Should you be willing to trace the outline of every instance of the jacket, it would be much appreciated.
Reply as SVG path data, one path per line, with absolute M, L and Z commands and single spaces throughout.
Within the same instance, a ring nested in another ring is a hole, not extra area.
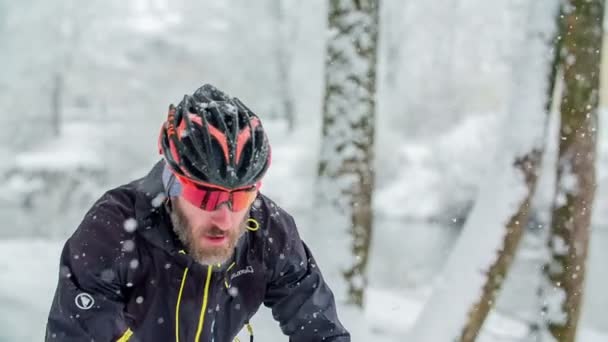
M 59 279 L 47 322 L 46 341 L 146 341 L 206 341 L 231 342 L 262 304 L 270 307 L 274 318 L 290 341 L 299 342 L 323 341 L 350 342 L 350 335 L 338 319 L 334 297 L 309 249 L 299 236 L 293 218 L 266 196 L 259 194 L 250 212 L 250 228 L 238 241 L 232 259 L 221 265 L 204 266 L 196 262 L 184 251 L 184 247 L 173 232 L 168 212 L 163 203 L 164 190 L 161 180 L 162 160 L 145 177 L 106 192 L 90 209 L 75 232 L 66 242 L 61 255 Z

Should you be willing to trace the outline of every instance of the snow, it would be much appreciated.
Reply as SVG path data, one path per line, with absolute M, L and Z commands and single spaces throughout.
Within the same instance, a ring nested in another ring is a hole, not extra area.
M 433 296 L 425 308 L 409 338 L 416 341 L 450 341 L 458 337 L 467 319 L 468 311 L 479 298 L 481 293 L 481 289 L 486 280 L 488 271 L 495 259 L 496 254 L 504 239 L 505 231 L 504 227 L 510 217 L 517 209 L 519 203 L 527 193 L 525 187 L 512 168 L 510 162 L 501 158 L 495 164 L 496 168 L 490 177 L 481 186 L 481 192 L 463 230 L 459 239 L 445 266 L 445 270 L 437 281 Z M 433 319 L 440 309 L 442 313 L 442 320 Z
M 85 167 L 86 168 L 98 169 L 103 166 L 103 162 L 97 150 L 94 145 L 82 142 L 94 142 L 100 138 L 100 130 L 94 126 L 83 122 L 75 122 L 64 126 L 62 134 L 59 138 L 53 140 L 47 143 L 39 145 L 38 148 L 32 150 L 18 155 L 15 163 L 16 167 L 25 170 L 36 170 L 40 169 L 49 170 L 68 170 Z
M 135 31 L 146 34 L 159 34 L 182 22 L 182 18 L 177 12 L 169 10 L 169 2 L 166 0 L 156 0 L 152 2 L 145 0 L 139 0 L 131 2 L 131 17 L 127 19 L 129 25 Z
M 409 332 L 427 304 L 432 293 L 433 270 L 437 272 L 450 249 L 445 232 L 445 227 L 432 225 L 427 222 L 415 223 L 398 215 L 392 219 L 379 221 L 373 247 L 383 251 L 373 255 L 370 270 L 372 274 L 370 287 L 367 292 L 365 310 L 361 312 L 353 311 L 349 306 L 339 305 L 340 318 L 353 333 L 353 341 L 376 341 L 383 342 L 404 341 L 403 336 Z M 59 254 L 63 241 L 33 239 L 4 240 L 0 241 L 0 294 L 7 315 L 1 317 L 0 340 L 27 341 L 41 340 L 44 332 L 44 326 L 58 273 Z M 312 223 L 306 216 L 311 207 L 310 198 L 315 170 L 315 142 L 310 142 L 311 129 L 288 134 L 279 123 L 269 122 L 265 125 L 271 134 L 271 141 L 276 141 L 273 151 L 274 161 L 264 185 L 264 191 L 295 215 L 304 239 L 312 244 L 313 252 L 317 250 L 317 243 L 311 227 Z M 479 342 L 527 342 L 527 322 L 509 313 L 496 312 L 491 314 L 480 338 Z M 262 308 L 252 321 L 256 340 L 269 341 L 285 340 L 269 310 Z M 608 340 L 608 333 L 583 324 L 579 339 L 584 342 L 602 342 Z M 464 136 L 479 137 L 483 130 L 476 128 L 484 125 L 466 124 L 461 133 L 452 135 L 452 131 L 445 132 L 445 146 L 449 145 L 447 136 L 453 136 L 456 142 Z M 411 151 L 413 155 L 423 158 L 429 149 L 421 143 L 401 145 L 400 149 Z M 436 317 L 445 317 L 458 302 L 451 300 L 449 305 L 440 309 Z M 420 173 L 435 172 L 431 165 L 420 166 Z M 469 154 L 463 151 L 452 153 L 454 161 Z M 603 265 L 601 253 L 590 259 L 600 261 L 595 267 Z M 248 340 L 248 332 L 242 331 L 239 336 L 243 342 Z M 409 173 L 404 172 L 401 176 L 412 183 Z M 396 184 L 409 184 L 403 179 L 396 179 Z M 408 239 L 395 239 L 394 236 L 408 236 Z M 424 192 L 424 182 L 420 181 L 420 191 Z M 401 207 L 404 212 L 409 206 L 395 206 L 393 202 L 392 207 Z M 592 248 L 590 253 L 600 253 L 597 248 Z M 528 254 L 528 258 L 537 258 L 536 254 Z M 290 192 L 283 191 L 288 183 Z M 319 263 L 326 270 L 327 264 Z M 427 184 L 428 189 L 436 189 Z M 603 307 L 597 309 L 601 314 Z M 331 285 L 334 279 L 328 279 Z M 496 199 L 501 194 L 495 193 Z
M 543 285 L 543 307 L 546 308 L 546 315 L 544 318 L 547 322 L 551 323 L 560 324 L 562 325 L 566 323 L 568 316 L 566 312 L 564 312 L 564 304 L 567 296 L 565 288 L 546 283 L 546 279 Z
M 553 236 L 551 247 L 554 255 L 563 256 L 567 255 L 568 253 L 569 247 L 565 242 L 562 236 Z
M 479 177 L 487 173 L 491 161 L 479 157 L 498 142 L 496 132 L 498 126 L 497 113 L 473 113 L 433 140 L 429 141 L 408 141 L 400 146 L 394 148 L 396 155 L 392 160 L 381 160 L 376 165 L 388 165 L 394 169 L 391 181 L 384 181 L 382 177 L 378 180 L 378 188 L 374 198 L 374 210 L 380 215 L 420 220 L 435 216 L 438 213 L 450 211 L 451 207 L 456 207 L 454 214 L 466 209 L 471 198 L 475 197 L 479 183 Z M 407 206 L 397 206 L 396 203 L 407 203 Z
M 546 15 L 540 20 L 526 20 L 534 13 L 534 18 L 538 18 L 539 9 L 522 1 L 521 10 L 513 19 L 525 25 L 521 33 L 513 35 L 515 39 L 512 48 L 514 54 L 511 58 L 512 78 L 510 105 L 502 115 L 502 138 L 494 149 L 486 147 L 486 153 L 494 157 L 493 168 L 480 183 L 480 192 L 458 240 L 444 268 L 436 282 L 433 294 L 413 328 L 408 335 L 411 340 L 423 342 L 452 341 L 460 337 L 467 322 L 470 310 L 474 309 L 482 294 L 483 288 L 488 281 L 488 274 L 499 252 L 503 247 L 507 232 L 506 225 L 529 195 L 530 191 L 527 187 L 523 173 L 513 165 L 514 161 L 536 150 L 542 150 L 544 145 L 546 117 L 542 100 L 545 93 L 546 72 L 549 68 L 544 56 L 548 51 L 543 40 L 529 38 L 539 34 L 552 33 L 551 28 L 539 23 L 553 20 L 552 16 Z M 536 56 L 529 55 L 530 51 L 541 51 Z M 441 320 L 437 319 L 437 313 L 442 310 Z M 520 49 L 525 43 L 526 49 Z M 522 61 L 527 63 L 524 69 Z
M 339 311 L 344 324 L 353 332 L 353 341 L 376 341 L 383 342 L 402 341 L 405 334 L 409 333 L 432 295 L 432 288 L 428 286 L 433 277 L 428 268 L 433 267 L 438 270 L 445 255 L 436 251 L 450 251 L 444 232 L 445 227 L 433 227 L 424 222 L 415 225 L 411 220 L 395 219 L 380 222 L 377 227 L 378 234 L 374 245 L 383 249 L 381 260 L 375 259 L 370 266 L 373 275 L 366 297 L 366 306 L 364 312 L 357 312 L 346 306 L 340 304 Z M 28 341 L 41 340 L 44 330 L 44 326 L 58 273 L 59 254 L 63 241 L 34 239 L 0 240 L 0 296 L 8 314 L 0 319 L 5 324 L 0 331 L 0 340 Z M 310 228 L 309 221 L 304 215 L 310 208 L 310 203 L 305 200 L 312 191 L 312 177 L 315 171 L 314 158 L 314 143 L 309 141 L 310 131 L 298 131 L 293 134 L 287 134 L 280 124 L 270 122 L 266 125 L 273 141 L 285 141 L 290 138 L 291 143 L 277 143 L 273 153 L 275 157 L 267 179 L 264 184 L 264 190 L 284 206 L 292 209 L 305 240 L 311 242 L 314 252 L 316 244 Z M 490 315 L 479 342 L 512 342 L 527 341 L 528 328 L 525 321 L 510 314 L 495 312 Z M 269 310 L 262 308 L 252 321 L 256 340 L 271 341 L 284 339 Z M 579 337 L 582 342 L 602 342 L 608 339 L 608 333 L 583 325 Z M 445 145 L 449 145 L 447 136 L 454 136 L 455 142 L 465 136 L 478 137 L 482 132 L 473 125 L 466 125 L 461 133 L 452 135 L 451 131 L 446 132 Z M 422 159 L 428 151 L 428 146 L 417 143 L 401 145 L 401 149 L 410 151 Z M 436 317 L 445 317 L 458 302 L 452 300 L 449 305 L 440 309 Z M 420 173 L 435 172 L 431 166 L 420 166 Z M 411 238 L 401 242 L 393 237 L 402 234 Z M 451 155 L 455 160 L 468 154 L 464 151 Z M 248 332 L 242 331 L 239 336 L 244 341 L 248 340 Z M 420 246 L 426 246 L 430 254 L 426 256 Z M 290 193 L 282 191 L 285 184 L 289 184 Z M 537 259 L 537 254 L 528 254 L 527 258 Z M 591 253 L 599 253 L 598 249 L 591 248 Z M 406 172 L 401 177 L 411 180 Z M 406 184 L 405 180 L 394 180 Z M 591 260 L 602 260 L 593 256 Z M 325 270 L 327 265 L 320 263 Z
M 411 220 L 404 220 L 396 209 L 397 215 L 390 220 L 379 221 L 374 246 L 383 250 L 372 257 L 370 287 L 367 293 L 365 310 L 361 313 L 340 304 L 339 313 L 345 324 L 353 333 L 353 341 L 376 341 L 383 342 L 402 341 L 405 334 L 409 333 L 432 294 L 433 271 L 437 272 L 450 249 L 444 227 L 431 225 L 427 222 L 415 223 Z M 59 254 L 63 241 L 22 239 L 18 240 L 0 240 L 0 296 L 8 314 L 0 318 L 4 325 L 0 331 L 0 340 L 29 341 L 42 339 L 46 317 L 57 277 Z M 279 123 L 268 122 L 265 126 L 271 133 L 271 140 L 278 142 L 273 150 L 274 161 L 264 185 L 264 191 L 295 215 L 304 239 L 312 244 L 313 251 L 317 250 L 317 241 L 310 227 L 312 223 L 306 216 L 311 207 L 310 198 L 315 170 L 315 142 L 310 141 L 311 129 L 287 134 Z M 480 338 L 480 342 L 514 342 L 527 341 L 527 323 L 521 318 L 499 312 L 491 314 Z M 283 339 L 277 324 L 267 309 L 262 308 L 252 321 L 256 340 L 274 341 Z M 465 124 L 456 128 L 463 130 L 457 135 L 450 130 L 438 141 L 444 141 L 443 146 L 458 145 L 448 141 L 460 141 L 464 136 L 479 138 L 485 117 L 481 116 L 477 125 Z M 579 336 L 582 342 L 602 342 L 608 339 L 608 332 L 601 333 L 596 323 L 593 329 L 584 324 Z M 418 142 L 409 144 L 405 143 L 399 148 L 419 158 L 425 158 L 431 149 L 426 145 Z M 458 303 L 451 300 L 449 305 L 442 307 L 436 317 L 445 317 Z M 401 208 L 404 212 L 417 202 L 391 202 L 392 209 Z M 437 189 L 420 178 L 417 182 L 421 193 Z M 461 151 L 457 149 L 451 155 L 453 163 L 469 155 L 465 149 Z M 411 175 L 404 171 L 399 179 L 394 180 L 396 184 L 411 184 Z M 421 175 L 437 171 L 429 164 L 419 166 Z M 602 253 L 590 258 L 599 262 L 590 266 L 602 270 Z M 241 340 L 248 340 L 248 333 L 244 330 L 240 335 Z M 600 249 L 592 247 L 591 253 L 601 253 Z M 408 239 L 395 239 L 394 236 L 408 236 Z M 527 258 L 538 258 L 531 251 Z M 596 309 L 596 316 L 603 311 L 602 307 Z M 290 192 L 283 191 L 288 183 Z M 406 207 L 394 203 L 409 203 Z M 323 269 L 327 269 L 327 264 L 320 263 Z M 494 198 L 502 198 L 497 191 Z M 25 321 L 30 322 L 27 326 L 20 324 Z M 604 289 L 595 290 L 595 295 Z M 130 248 L 128 240 L 125 248 Z
M 59 257 L 63 242 L 45 240 L 26 239 L 22 240 L 0 240 L 0 302 L 2 302 L 2 310 L 0 314 L 0 340 L 23 341 L 43 341 L 46 321 L 59 272 Z
M 100 189 L 85 189 L 92 195 L 145 174 L 158 156 L 155 143 L 167 103 L 200 85 L 201 80 L 213 83 L 240 97 L 262 117 L 273 147 L 273 161 L 262 190 L 293 215 L 333 290 L 341 294 L 339 267 L 346 262 L 334 252 L 348 244 L 334 222 L 313 216 L 315 183 L 320 147 L 320 114 L 323 97 L 325 38 L 337 31 L 326 31 L 326 0 L 286 3 L 286 20 L 298 33 L 288 38 L 293 59 L 290 66 L 297 130 L 287 133 L 276 95 L 284 84 L 278 82 L 273 60 L 276 27 L 265 6 L 244 3 L 152 0 L 96 2 L 65 11 L 81 21 L 62 20 L 61 35 L 69 38 L 79 31 L 83 42 L 58 41 L 46 23 L 60 12 L 39 2 L 0 5 L 0 15 L 8 24 L 0 33 L 10 54 L 0 55 L 0 64 L 9 66 L 0 84 L 3 132 L 0 169 L 69 173 L 79 168 L 109 172 Z M 439 334 L 459 323 L 448 316 L 468 306 L 476 286 L 462 290 L 466 280 L 479 282 L 490 258 L 470 260 L 493 249 L 502 236 L 496 230 L 511 198 L 509 161 L 493 158 L 491 152 L 515 154 L 533 144 L 534 134 L 527 134 L 535 109 L 544 105 L 535 78 L 543 62 L 529 57 L 543 55 L 542 47 L 525 44 L 524 28 L 532 25 L 544 32 L 545 16 L 529 18 L 521 14 L 534 6 L 545 9 L 547 2 L 515 0 L 481 1 L 413 2 L 390 0 L 382 3 L 378 81 L 375 161 L 374 232 L 368 279 L 357 279 L 368 284 L 363 312 L 339 303 L 340 317 L 353 334 L 353 341 L 403 342 L 422 318 Z M 87 208 L 89 199 L 77 197 L 83 208 L 65 202 L 58 196 L 42 199 L 39 206 L 27 207 L 29 194 L 43 192 L 49 181 L 25 177 L 20 173 L 3 179 L 0 189 L 0 304 L 0 341 L 41 341 L 58 273 L 59 254 L 65 236 L 71 233 Z M 539 321 L 536 292 L 546 251 L 541 229 L 533 229 L 525 237 L 503 288 L 478 340 L 482 342 L 532 342 L 530 324 Z M 605 267 L 608 239 L 608 120 L 600 120 L 597 188 L 579 342 L 608 341 L 608 278 Z M 74 68 L 66 74 L 65 119 L 61 138 L 53 139 L 46 134 L 48 79 L 65 51 L 73 51 Z M 549 140 L 533 212 L 536 225 L 545 225 L 555 185 L 556 122 L 553 117 L 550 126 L 555 138 Z M 253 318 L 256 341 L 286 341 L 266 307 Z M 353 96 L 362 96 L 363 89 L 345 79 L 349 72 L 367 67 L 361 60 L 349 61 L 333 81 L 346 85 Z M 41 104 L 34 110 L 26 108 L 16 120 L 7 112 L 23 107 L 23 94 L 36 94 Z M 359 118 L 367 108 L 343 101 L 335 103 L 334 110 Z M 473 263 L 453 282 L 444 270 L 459 261 Z M 551 320 L 560 320 L 561 291 L 549 301 Z M 478 237 L 460 230 L 460 224 L 470 215 L 465 231 L 478 224 L 485 227 Z M 334 144 L 342 143 L 351 129 L 346 124 L 335 131 Z M 430 310 L 441 285 L 449 301 Z M 360 149 L 348 145 L 341 151 L 345 157 L 361 157 Z M 505 124 L 503 116 L 517 111 L 526 119 Z M 351 57 L 357 53 L 346 38 L 339 42 Z M 576 180 L 566 177 L 561 188 L 575 190 Z M 486 185 L 503 179 L 504 186 L 492 192 Z M 122 227 L 129 232 L 139 228 L 127 219 Z M 134 249 L 133 240 L 123 242 L 124 250 Z M 333 192 L 337 184 L 327 184 L 320 190 Z M 469 239 L 469 244 L 455 243 L 460 236 Z M 152 203 L 160 206 L 164 197 L 158 196 Z M 242 331 L 240 341 L 248 341 L 247 331 Z M 349 22 L 366 19 L 351 15 Z M 164 325 L 166 317 L 152 318 Z M 554 249 L 564 245 L 559 241 L 553 241 Z M 335 161 L 332 151 L 323 156 Z M 129 266 L 141 267 L 137 258 Z M 115 277 L 110 271 L 101 276 Z
M 382 248 L 381 260 L 372 261 L 371 268 L 373 275 L 366 299 L 366 309 L 361 313 L 340 304 L 339 311 L 345 324 L 353 333 L 353 341 L 378 341 L 383 342 L 402 341 L 419 317 L 432 294 L 430 265 L 437 271 L 446 255 L 436 251 L 449 252 L 449 245 L 445 240 L 444 227 L 433 227 L 428 223 L 415 224 L 411 220 L 396 219 L 379 222 L 374 246 Z M 28 341 L 41 340 L 47 313 L 57 277 L 59 254 L 63 241 L 21 239 L 0 241 L 0 296 L 10 315 L 0 319 L 5 325 L 0 331 L 0 340 Z M 310 202 L 305 200 L 312 191 L 312 179 L 315 171 L 314 156 L 314 143 L 309 141 L 310 131 L 299 131 L 287 135 L 280 124 L 270 122 L 266 125 L 274 141 L 286 141 L 290 138 L 291 143 L 277 143 L 273 152 L 274 160 L 263 190 L 287 208 L 292 208 L 305 240 L 311 242 L 314 251 L 317 244 L 305 214 L 310 210 Z M 526 341 L 528 331 L 526 322 L 509 314 L 492 313 L 479 340 L 483 342 L 505 342 Z M 252 321 L 256 339 L 270 341 L 283 339 L 277 324 L 273 320 L 269 310 L 262 308 Z M 457 142 L 464 136 L 479 137 L 483 130 L 477 128 L 484 125 L 465 124 L 460 133 L 445 132 L 444 146 L 450 146 L 448 135 Z M 583 326 L 580 334 L 581 342 L 604 342 L 608 337 L 608 333 Z M 402 144 L 401 149 L 423 159 L 429 150 L 425 144 Z M 439 310 L 439 317 L 446 317 L 450 310 L 458 304 L 456 295 L 452 292 L 454 301 Z M 410 184 L 412 177 L 404 171 L 401 179 L 394 180 L 398 184 Z M 435 172 L 431 165 L 420 166 L 420 174 Z M 453 153 L 454 162 L 469 153 L 457 151 Z M 393 238 L 400 235 L 409 236 L 406 242 Z M 248 333 L 244 331 L 240 333 L 241 340 L 248 340 Z M 425 255 L 421 245 L 431 249 L 430 255 Z M 425 181 L 419 180 L 420 191 L 424 192 Z M 283 191 L 285 184 L 289 184 L 290 193 Z M 408 210 L 409 206 L 394 206 L 395 201 L 391 206 Z M 494 198 L 504 198 L 496 191 Z M 32 322 L 26 326 L 19 324 L 25 321 Z M 536 254 L 530 254 L 528 258 L 536 258 Z M 429 183 L 427 189 L 435 189 Z M 321 263 L 325 271 L 328 265 Z M 428 244 L 436 239 L 435 245 Z M 477 118 L 484 123 L 483 117 Z M 492 204 L 496 201 L 486 201 Z
M 58 274 L 59 255 L 64 241 L 22 239 L 0 240 L 0 300 L 3 304 L 3 310 L 0 314 L 0 340 L 23 341 L 42 341 L 44 334 L 44 329 Z M 354 312 L 348 307 L 339 307 L 343 323 L 353 331 L 353 342 L 373 341 L 384 342 L 403 341 L 401 337 L 412 325 L 421 311 L 429 294 L 429 290 L 403 291 L 389 290 L 371 287 L 368 291 L 365 311 L 362 313 Z M 480 337 L 480 342 L 511 342 L 520 341 L 527 331 L 521 322 L 502 315 L 493 315 L 489 320 L 489 328 L 484 336 Z M 285 339 L 268 309 L 262 308 L 252 321 L 256 340 L 267 341 L 280 341 Z M 583 327 L 579 337 L 582 342 L 603 342 L 608 338 L 608 334 Z M 239 335 L 242 341 L 248 341 L 248 333 L 244 329 Z M 138 304 L 146 299 L 142 297 L 137 299 Z M 19 263 L 11 262 L 19 259 Z

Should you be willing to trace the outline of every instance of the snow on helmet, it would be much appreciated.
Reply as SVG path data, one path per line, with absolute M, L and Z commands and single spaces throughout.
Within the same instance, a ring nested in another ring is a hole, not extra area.
M 170 105 L 167 119 L 162 125 L 159 140 L 159 151 L 172 171 L 180 180 L 193 183 L 197 185 L 230 191 L 254 186 L 259 182 L 270 165 L 271 149 L 260 119 L 237 98 L 232 98 L 208 83 L 194 92 L 193 96 L 185 95 L 177 107 Z

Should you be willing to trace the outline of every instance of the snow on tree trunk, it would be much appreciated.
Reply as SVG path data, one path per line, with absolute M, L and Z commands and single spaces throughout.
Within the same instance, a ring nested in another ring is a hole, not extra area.
M 322 252 L 327 257 L 327 261 L 342 272 L 346 283 L 336 287 L 338 298 L 361 307 L 364 301 L 364 290 L 367 283 L 366 269 L 372 232 L 373 151 L 375 114 L 376 63 L 379 5 L 377 0 L 331 0 L 329 4 L 328 21 L 329 25 L 325 77 L 325 93 L 323 111 L 322 146 L 318 171 L 317 202 L 324 229 L 329 249 Z
M 530 203 L 536 187 L 537 179 L 537 173 L 542 155 L 539 145 L 524 157 L 515 161 L 515 166 L 524 175 L 527 190 L 515 213 L 509 220 L 505 227 L 506 231 L 501 245 L 496 253 L 496 259 L 491 265 L 487 273 L 480 298 L 469 308 L 468 320 L 462 332 L 460 341 L 467 342 L 474 342 L 490 310 L 494 305 L 498 294 L 502 286 L 503 281 L 511 264 L 527 223 L 530 211 Z
M 420 342 L 456 341 L 474 341 L 495 299 L 510 264 L 528 218 L 531 200 L 536 184 L 536 174 L 543 151 L 548 119 L 546 101 L 551 57 L 548 38 L 554 30 L 551 15 L 539 15 L 557 7 L 549 2 L 516 1 L 513 10 L 516 31 L 509 61 L 512 71 L 510 107 L 504 114 L 503 135 L 498 145 L 494 158 L 493 168 L 481 185 L 479 195 L 462 232 L 428 302 L 410 332 L 408 340 Z
M 509 220 L 505 227 L 506 234 L 495 261 L 490 267 L 487 276 L 486 282 L 483 286 L 480 298 L 469 310 L 468 320 L 461 334 L 460 341 L 465 342 L 474 342 L 495 302 L 504 280 L 511 265 L 525 230 L 530 213 L 532 199 L 535 193 L 540 165 L 546 144 L 538 142 L 529 153 L 521 158 L 516 159 L 514 166 L 519 169 L 524 176 L 528 192 L 517 210 Z M 528 70 L 522 67 L 528 59 L 535 57 L 533 55 L 549 57 L 542 67 L 549 66 L 546 82 L 544 101 L 544 113 L 539 111 L 537 115 L 545 115 L 543 142 L 546 141 L 548 129 L 549 116 L 553 99 L 553 93 L 557 71 L 557 54 L 549 51 L 551 40 L 544 37 L 548 27 L 539 27 L 539 21 L 534 20 L 537 14 L 538 5 L 528 3 L 523 6 L 529 9 L 528 20 L 521 23 L 525 28 L 522 47 L 524 51 L 528 46 L 528 55 L 522 53 L 513 60 L 513 66 L 515 78 L 513 84 L 516 88 L 513 97 L 515 112 L 526 108 L 518 108 L 521 104 L 520 99 L 526 95 L 525 88 L 520 87 L 520 83 L 527 82 Z M 546 4 L 541 10 L 547 10 Z M 558 6 L 554 6 L 556 13 Z
M 544 302 L 543 312 L 548 330 L 544 340 L 564 342 L 575 341 L 578 320 L 580 315 L 585 275 L 585 262 L 587 255 L 591 214 L 596 184 L 595 177 L 595 159 L 599 94 L 599 86 L 604 0 L 568 0 L 562 2 L 559 24 L 560 44 L 560 67 L 563 71 L 563 92 L 561 96 L 560 116 L 561 120 L 555 197 L 553 203 L 550 232 L 548 242 L 550 257 L 542 272 L 544 277 L 542 292 Z

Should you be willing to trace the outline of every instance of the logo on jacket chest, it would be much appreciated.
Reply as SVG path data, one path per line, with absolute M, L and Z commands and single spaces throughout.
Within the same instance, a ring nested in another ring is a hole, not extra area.
M 234 280 L 236 278 L 249 273 L 254 273 L 254 270 L 252 266 L 246 266 L 248 267 L 239 270 L 235 272 L 230 275 L 230 281 Z

